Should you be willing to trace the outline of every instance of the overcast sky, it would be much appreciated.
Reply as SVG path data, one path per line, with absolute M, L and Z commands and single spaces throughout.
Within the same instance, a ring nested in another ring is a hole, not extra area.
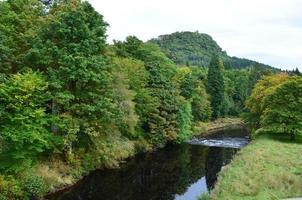
M 127 35 L 134 35 L 145 41 L 163 34 L 166 34 L 178 31 L 198 31 L 202 33 L 210 34 L 227 53 L 232 56 L 242 57 L 251 59 L 284 69 L 292 69 L 297 67 L 302 71 L 302 0 L 89 0 L 96 10 L 101 13 L 110 25 L 108 32 L 108 42 L 112 41 L 113 39 L 124 40 Z

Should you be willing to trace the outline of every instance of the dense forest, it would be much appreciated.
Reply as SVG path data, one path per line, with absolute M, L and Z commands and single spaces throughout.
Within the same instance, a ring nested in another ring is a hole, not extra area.
M 211 36 L 206 34 L 200 33 L 198 31 L 194 32 L 177 32 L 170 34 L 166 35 L 162 35 L 157 38 L 149 40 L 151 42 L 159 45 L 161 49 L 166 55 L 169 58 L 175 62 L 176 64 L 185 65 L 202 66 L 206 67 L 210 64 L 211 58 L 215 55 L 219 55 L 222 60 L 223 60 L 225 68 L 229 69 L 232 68 L 242 69 L 243 68 L 248 68 L 252 66 L 259 66 L 265 68 L 277 70 L 272 67 L 268 65 L 247 59 L 228 56 L 226 52 L 222 50 L 222 49 Z
M 106 42 L 106 31 L 108 24 L 98 12 L 86 1 L 74 0 L 58 0 L 53 2 L 33 0 L 8 0 L 0 2 L 0 164 L 0 199 L 28 199 L 40 196 L 59 187 L 73 183 L 89 171 L 97 168 L 118 166 L 119 161 L 139 153 L 162 147 L 169 143 L 181 143 L 191 137 L 198 129 L 200 123 L 226 116 L 238 116 L 246 110 L 245 103 L 257 81 L 265 75 L 276 74 L 276 69 L 252 61 L 228 57 L 210 36 L 197 33 L 177 33 L 170 36 L 161 36 L 156 40 L 144 42 L 134 36 L 127 37 L 125 41 L 116 41 L 111 45 Z M 264 112 L 261 123 L 265 128 L 274 117 L 274 113 Z M 282 87 L 291 88 L 293 83 L 301 81 L 291 77 Z M 269 78 L 263 80 L 280 84 L 284 77 L 280 75 L 277 80 Z M 252 99 L 247 106 L 252 109 L 259 104 Z M 282 98 L 275 102 L 266 106 L 281 105 Z M 252 96 L 259 100 L 254 91 Z M 258 109 L 254 114 L 259 117 Z M 203 48 L 198 48 L 193 44 L 199 45 Z M 282 88 L 278 95 L 282 95 Z

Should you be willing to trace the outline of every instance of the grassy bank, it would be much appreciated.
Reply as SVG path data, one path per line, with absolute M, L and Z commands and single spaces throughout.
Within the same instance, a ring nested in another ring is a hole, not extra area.
M 258 137 L 238 153 L 230 165 L 229 165 L 220 173 L 217 184 L 211 195 L 211 199 L 216 200 L 254 200 L 278 199 L 302 196 L 302 138 L 300 137 L 295 140 L 297 141 L 290 141 L 287 136 L 266 135 L 258 136 Z

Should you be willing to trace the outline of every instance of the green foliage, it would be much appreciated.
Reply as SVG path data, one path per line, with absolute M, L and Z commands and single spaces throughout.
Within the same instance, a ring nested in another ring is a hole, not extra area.
M 205 193 L 201 195 L 198 199 L 199 200 L 210 200 L 210 194 L 209 193 Z
M 192 134 L 191 128 L 192 126 L 192 110 L 190 102 L 188 101 L 183 100 L 181 103 L 179 110 L 177 119 L 179 131 L 177 139 L 178 142 L 183 142 L 190 138 L 190 137 Z
M 247 70 L 232 70 L 224 71 L 222 61 L 217 57 L 213 58 L 209 68 L 199 67 L 208 65 L 212 57 L 217 54 L 230 66 L 239 67 L 250 65 L 251 61 L 228 57 L 210 36 L 203 34 L 186 32 L 163 36 L 150 42 L 144 42 L 133 36 L 127 37 L 125 41 L 115 41 L 113 46 L 106 44 L 106 30 L 108 25 L 87 1 L 75 0 L 9 0 L 0 2 L 0 169 L 3 176 L 0 175 L 0 199 L 27 199 L 39 197 L 48 190 L 64 183 L 70 183 L 88 171 L 101 167 L 116 167 L 121 160 L 133 155 L 139 151 L 146 151 L 169 143 L 186 141 L 192 134 L 192 124 L 201 124 L 209 119 L 227 115 L 239 115 L 243 110 L 243 103 L 248 95 L 248 90 L 266 71 L 258 72 L 258 68 Z M 57 167 L 47 168 L 40 176 L 24 170 L 35 168 L 50 158 L 58 161 L 67 169 L 60 171 Z M 73 174 L 63 180 L 58 180 L 67 173 Z M 176 64 L 186 64 L 186 66 L 177 67 Z
M 21 183 L 17 181 L 11 176 L 4 176 L 0 175 L 0 200 L 15 199 L 21 200 L 24 197 L 22 189 Z
M 266 96 L 263 101 L 263 106 L 264 110 L 260 121 L 261 127 L 266 130 L 277 133 L 283 133 L 290 134 L 293 139 L 297 135 L 302 135 L 302 78 L 292 77 L 287 80 L 274 89 L 271 93 Z
M 52 125 L 54 134 L 63 134 L 66 139 L 66 146 L 62 148 L 66 152 L 72 153 L 72 143 L 77 140 L 74 139 L 78 133 L 78 140 L 87 147 L 93 142 L 94 137 L 101 132 L 108 131 L 106 127 L 111 127 L 117 119 L 118 109 L 113 99 L 112 75 L 108 66 L 105 56 L 100 53 L 105 52 L 105 34 L 107 23 L 103 21 L 103 17 L 95 11 L 89 3 L 75 0 L 73 1 L 59 1 L 51 9 L 47 18 L 47 22 L 41 28 L 34 42 L 34 46 L 29 52 L 27 56 L 28 63 L 32 63 L 34 69 L 43 72 L 47 78 L 52 96 L 51 110 L 52 114 L 60 118 L 59 122 Z M 63 127 L 73 127 L 72 140 L 69 141 L 70 135 Z M 71 124 L 62 124 L 62 122 L 71 123 Z
M 148 78 L 144 90 L 139 99 L 140 103 L 146 101 L 146 97 L 150 96 L 152 98 L 148 102 L 148 112 L 140 113 L 141 118 L 147 120 L 140 124 L 145 133 L 148 133 L 148 137 L 153 144 L 157 144 L 159 145 L 164 144 L 168 141 L 172 141 L 176 139 L 178 130 L 177 126 L 178 100 L 177 96 L 179 95 L 175 84 L 172 80 L 173 77 L 176 72 L 176 68 L 171 60 L 168 59 L 160 50 L 158 46 L 148 43 L 144 43 L 132 35 L 131 37 L 127 37 L 126 42 L 115 42 L 116 54 L 119 56 L 128 56 L 143 61 L 148 74 Z M 141 116 L 143 114 L 146 116 Z
M 302 120 L 301 109 L 302 99 L 301 95 L 302 87 L 302 81 L 301 77 L 295 77 L 297 76 L 290 77 L 286 74 L 275 74 L 277 75 L 266 76 L 256 84 L 254 89 L 253 89 L 251 97 L 247 100 L 246 105 L 250 112 L 247 117 L 251 122 L 252 128 L 258 129 L 255 133 L 264 132 L 283 133 L 291 135 L 291 139 L 302 133 L 302 126 L 301 122 Z
M 158 108 L 155 112 L 151 113 L 148 123 L 152 141 L 161 143 L 160 141 L 164 142 L 168 141 L 172 141 L 176 139 L 178 130 L 177 127 L 177 122 L 178 102 L 177 95 L 178 97 L 177 91 L 175 86 L 171 80 L 167 75 L 165 76 L 163 69 L 152 65 L 152 68 L 149 68 L 150 78 L 148 84 L 149 89 L 150 87 L 151 95 L 160 100 L 160 104 Z
M 152 39 L 151 42 L 158 44 L 166 55 L 171 59 L 177 64 L 184 65 L 189 64 L 187 65 L 207 66 L 210 62 L 212 56 L 216 54 L 226 55 L 214 40 L 209 35 L 196 32 L 178 32 L 168 35 L 161 35 L 156 39 Z
M 119 166 L 119 162 L 134 155 L 135 151 L 135 147 L 133 142 L 129 141 L 127 138 L 119 136 L 119 132 L 115 131 L 110 135 L 103 135 L 102 139 L 96 138 L 95 143 L 96 147 L 98 148 L 92 149 L 87 153 L 84 155 L 82 167 L 83 172 L 88 172 L 98 168 L 101 166 L 111 168 L 117 167 Z
M 10 175 L 6 176 L 4 176 L 0 175 L 0 200 L 6 200 L 10 199 L 17 200 L 28 200 L 37 198 L 41 198 L 42 196 L 47 190 L 44 180 L 40 177 L 36 175 L 34 175 L 34 172 L 29 172 L 31 173 L 22 174 L 17 177 L 19 179 L 17 179 Z
M 42 4 L 36 0 L 10 0 L 6 1 L 1 1 L 0 4 L 0 73 L 15 73 L 29 66 L 24 65 L 24 59 L 28 51 L 32 45 L 31 40 L 35 38 L 40 25 L 42 24 L 43 8 Z
M 184 97 L 189 101 L 191 102 L 191 108 L 194 121 L 195 122 L 206 121 L 210 119 L 212 111 L 208 95 L 206 92 L 205 87 L 203 83 L 203 79 L 205 79 L 206 73 L 207 72 L 204 72 L 202 68 L 194 67 L 178 67 L 177 72 L 173 79 L 176 83 L 177 84 L 180 91 L 180 95 Z
M 37 197 L 42 197 L 42 196 L 47 190 L 47 188 L 45 186 L 42 178 L 32 174 L 27 176 L 26 177 L 22 184 L 23 188 L 24 191 L 27 197 L 29 197 L 29 199 Z
M 115 64 L 113 67 L 113 85 L 114 97 L 117 102 L 120 113 L 120 120 L 119 122 L 121 127 L 121 131 L 129 138 L 133 138 L 137 137 L 136 127 L 139 121 L 139 117 L 136 112 L 135 108 L 136 106 L 135 102 L 136 92 L 130 89 L 132 85 L 139 92 L 144 83 L 139 79 L 143 79 L 143 77 L 139 77 L 132 72 L 132 70 L 137 69 L 138 73 L 142 66 L 140 62 L 128 59 L 121 59 L 115 58 L 113 62 Z M 142 74 L 137 75 L 143 75 L 143 70 L 141 70 Z M 133 67 L 135 69 L 130 69 Z M 133 75 L 131 78 L 131 73 Z
M 30 166 L 37 158 L 37 156 L 46 151 L 54 148 L 53 144 L 54 138 L 49 130 L 51 118 L 45 111 L 45 104 L 50 98 L 48 91 L 47 93 L 48 84 L 40 74 L 32 72 L 28 72 L 21 74 L 17 74 L 10 77 L 4 82 L 0 84 L 0 116 L 1 124 L 0 128 L 1 136 L 0 138 L 1 146 L 0 150 L 1 154 L 1 170 L 18 171 Z
M 270 69 L 271 67 L 251 60 L 228 56 L 226 52 L 222 50 L 220 46 L 209 35 L 197 32 L 190 32 L 187 31 L 183 32 L 177 32 L 170 34 L 166 35 L 162 35 L 155 39 L 149 41 L 159 45 L 162 51 L 172 60 L 177 64 L 182 65 L 195 65 L 201 67 L 206 67 L 211 63 L 211 58 L 215 55 L 219 55 L 225 64 L 226 68 L 247 68 L 253 65 L 258 65 L 264 68 Z
M 209 94 L 211 99 L 211 103 L 212 109 L 213 110 L 212 117 L 213 119 L 217 119 L 219 117 L 224 115 L 224 108 L 225 110 L 224 101 L 224 92 L 225 88 L 224 84 L 223 69 L 224 67 L 222 62 L 219 58 L 218 56 L 214 56 L 209 66 L 209 68 L 207 80 L 208 80 L 207 85 L 207 91 Z
M 242 69 L 240 70 L 226 70 L 224 71 L 225 83 L 225 114 L 232 116 L 237 116 L 244 111 L 245 107 L 245 102 L 248 96 L 248 90 L 249 74 L 248 70 Z
M 212 110 L 208 95 L 207 94 L 204 87 L 201 86 L 196 89 L 196 94 L 193 96 L 192 101 L 192 113 L 195 122 L 204 121 L 209 121 L 211 118 L 212 114 Z
M 247 118 L 249 122 L 253 127 L 257 129 L 260 128 L 260 119 L 262 114 L 265 109 L 264 105 L 264 101 L 265 97 L 270 95 L 274 90 L 277 87 L 281 84 L 288 79 L 288 75 L 284 74 L 279 74 L 275 75 L 267 76 L 260 80 L 255 86 L 250 97 L 248 98 L 246 102 L 246 106 L 249 111 L 248 115 L 247 113 Z
M 274 70 L 265 69 L 258 65 L 254 65 L 256 66 L 251 67 L 249 76 L 248 89 L 248 94 L 250 95 L 252 91 L 252 90 L 257 82 L 264 76 L 271 75 L 274 73 Z

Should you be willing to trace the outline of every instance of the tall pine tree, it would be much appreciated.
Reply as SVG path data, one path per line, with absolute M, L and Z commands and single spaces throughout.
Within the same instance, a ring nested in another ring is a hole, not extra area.
M 207 80 L 208 78 L 207 87 L 207 91 L 209 95 L 210 93 L 211 99 L 211 104 L 213 112 L 212 114 L 212 118 L 215 119 L 223 115 L 224 108 L 224 86 L 223 67 L 224 69 L 223 63 L 218 56 L 214 56 L 211 61 L 209 66 L 208 75 Z

